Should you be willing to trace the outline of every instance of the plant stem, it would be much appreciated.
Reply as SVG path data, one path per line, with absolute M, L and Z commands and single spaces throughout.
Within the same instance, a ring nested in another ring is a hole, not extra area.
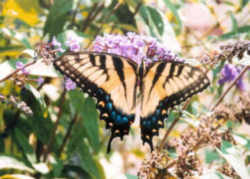
M 70 123 L 66 134 L 63 140 L 62 144 L 59 149 L 58 156 L 60 156 L 63 151 L 64 148 L 71 134 L 73 127 L 73 126 L 78 119 L 78 117 L 77 113 L 76 113 L 73 119 Z
M 57 129 L 58 128 L 60 119 L 63 112 L 63 103 L 64 105 L 66 91 L 64 87 L 64 91 L 63 91 L 60 103 L 58 115 L 56 116 L 58 116 L 53 129 L 52 132 L 52 133 L 49 140 L 47 149 L 45 149 L 44 155 L 43 162 L 46 162 L 48 154 L 49 154 L 51 149 L 52 145 L 53 144 Z
M 133 16 L 135 16 L 139 11 L 139 10 L 143 3 L 141 2 L 139 2 L 135 9 L 135 13 L 134 11 Z
M 21 69 L 17 69 L 13 72 L 5 77 L 1 79 L 0 78 L 0 83 L 10 78 L 15 75 L 20 71 L 23 69 L 27 68 L 27 67 L 32 65 L 36 63 L 36 60 L 33 61 L 24 65 L 25 66 Z
M 97 15 L 101 12 L 101 10 L 104 6 L 103 2 L 98 8 L 98 3 L 95 3 L 91 11 L 88 15 L 85 21 L 84 22 L 84 23 L 81 29 L 79 30 L 83 32 L 87 29 L 87 28 L 91 22 L 91 21 L 95 19 Z
M 237 77 L 230 85 L 225 91 L 223 94 L 219 99 L 216 104 L 212 107 L 211 107 L 210 111 L 211 111 L 215 110 L 218 105 L 222 102 L 224 98 L 236 83 L 244 74 L 249 68 L 249 66 L 248 66 L 244 67 L 244 68 Z
M 116 4 L 112 11 L 110 13 L 104 14 L 100 21 L 101 25 L 100 26 L 95 33 L 95 35 L 93 37 L 94 40 L 96 37 L 100 32 L 103 26 L 103 22 L 107 22 L 109 19 L 116 11 L 120 5 L 120 3 L 119 3 L 117 4 Z M 90 41 L 87 46 L 88 48 L 90 46 L 92 42 Z
M 171 125 L 166 132 L 162 140 L 158 149 L 158 151 L 161 151 L 163 149 L 164 145 L 166 142 L 167 138 L 174 127 L 180 119 L 181 112 L 180 111 L 178 118 L 177 118 L 173 121 Z M 185 110 L 187 108 L 191 101 L 191 97 L 188 101 L 187 100 L 182 109 L 183 110 Z

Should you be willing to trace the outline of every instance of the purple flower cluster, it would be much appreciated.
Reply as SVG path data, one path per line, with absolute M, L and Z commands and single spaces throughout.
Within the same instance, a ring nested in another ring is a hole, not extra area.
M 65 89 L 68 91 L 72 90 L 76 88 L 76 83 L 71 80 L 72 79 L 66 78 L 65 81 L 64 86 L 65 84 Z
M 240 72 L 240 68 L 238 68 L 235 66 L 231 64 L 226 64 L 221 71 L 220 77 L 219 81 L 218 81 L 220 85 L 222 85 L 227 82 L 233 81 L 239 74 Z M 245 83 L 244 85 L 243 80 L 241 77 L 236 83 L 238 89 L 243 90 L 245 90 Z
M 52 42 L 51 42 L 54 47 L 55 48 L 60 52 L 64 52 L 64 50 L 62 48 L 62 44 L 60 42 L 59 43 L 55 37 L 53 37 Z
M 71 36 L 67 38 L 65 45 L 68 47 L 69 47 L 70 51 L 76 52 L 80 50 L 80 43 L 79 38 L 78 40 L 75 36 Z M 76 88 L 76 84 L 71 80 L 68 78 L 66 78 L 65 81 L 64 85 L 65 85 L 66 90 L 68 91 L 72 90 Z M 59 43 L 55 37 L 54 37 L 52 41 L 52 44 L 58 51 L 63 52 L 64 52 L 64 48 L 63 50 L 62 45 L 60 42 Z
M 78 39 L 76 38 L 78 37 L 72 36 L 68 37 L 67 38 L 67 39 L 65 43 L 65 44 L 69 49 L 71 51 L 76 52 L 80 50 L 80 40 Z M 64 52 L 64 49 L 62 48 L 62 44 L 58 41 L 57 40 L 54 36 L 51 43 L 52 43 L 52 44 L 58 51 L 63 52 Z
M 37 83 L 39 86 L 44 82 L 44 78 L 40 77 L 37 79 L 36 78 Z
M 80 50 L 80 43 L 78 39 L 73 37 L 69 37 L 68 39 L 67 37 L 66 46 L 68 46 L 70 49 L 70 51 L 77 52 Z
M 132 32 L 129 32 L 125 35 L 118 35 L 106 34 L 103 36 L 99 36 L 94 40 L 92 50 L 98 52 L 104 52 L 111 53 L 126 57 L 134 61 L 139 64 L 141 64 L 142 60 L 143 60 L 148 64 L 154 61 L 160 60 L 175 61 L 184 61 L 178 57 L 173 52 L 166 48 L 161 45 L 155 38 L 139 35 L 136 34 Z
M 16 63 L 16 69 L 17 69 L 21 70 L 24 75 L 28 75 L 29 73 L 25 68 L 24 64 L 22 62 L 18 61 Z

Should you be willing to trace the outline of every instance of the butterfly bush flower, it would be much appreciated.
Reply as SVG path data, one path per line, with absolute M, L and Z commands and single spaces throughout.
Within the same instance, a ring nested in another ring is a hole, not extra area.
M 37 82 L 37 83 L 39 86 L 44 82 L 44 78 L 40 77 L 36 80 Z
M 218 82 L 221 85 L 225 84 L 224 83 L 233 81 L 239 74 L 240 73 L 240 69 L 235 66 L 231 64 L 226 64 L 221 71 L 220 78 Z M 245 90 L 245 83 L 244 85 L 243 80 L 241 77 L 236 83 L 237 88 L 241 90 Z
M 54 47 L 60 52 L 64 52 L 63 47 L 62 49 L 62 44 L 60 42 L 59 43 L 55 37 L 53 37 L 52 42 L 51 42 Z
M 24 75 L 28 75 L 30 73 L 24 68 L 24 64 L 22 62 L 18 61 L 16 63 L 16 69 L 17 69 L 21 70 Z
M 97 37 L 93 43 L 92 51 L 102 52 L 106 52 L 115 54 L 126 57 L 134 61 L 139 64 L 144 60 L 147 64 L 149 64 L 154 61 L 160 60 L 173 61 L 184 61 L 181 59 L 175 54 L 166 47 L 162 46 L 156 39 L 151 37 L 140 35 L 138 35 L 132 32 L 129 32 L 125 35 L 118 35 L 106 34 L 103 36 L 97 36 Z
M 72 90 L 76 88 L 76 86 L 75 82 L 73 82 L 70 78 L 66 78 L 65 81 L 65 87 L 67 91 L 68 91 Z
M 73 37 L 69 37 L 66 42 L 66 47 L 67 45 L 70 49 L 70 51 L 76 52 L 80 51 L 80 43 L 78 39 Z

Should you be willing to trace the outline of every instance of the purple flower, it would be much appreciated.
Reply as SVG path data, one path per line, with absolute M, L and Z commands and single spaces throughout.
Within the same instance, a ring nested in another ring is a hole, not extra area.
M 59 43 L 55 37 L 53 37 L 51 44 L 52 42 L 52 44 L 58 51 L 63 52 L 64 52 L 64 49 L 63 51 L 62 46 L 60 42 Z
M 92 50 L 99 52 L 106 52 L 115 54 L 126 57 L 134 61 L 139 64 L 141 64 L 142 60 L 147 64 L 151 63 L 154 61 L 160 60 L 175 61 L 183 61 L 183 60 L 179 58 L 171 51 L 165 47 L 164 47 L 154 38 L 146 36 L 138 35 L 137 34 L 132 32 L 129 32 L 125 35 L 118 35 L 106 34 L 103 36 L 98 36 L 93 43 Z
M 23 69 L 24 68 L 24 64 L 22 62 L 18 61 L 16 63 L 16 68 L 19 69 Z
M 68 91 L 72 90 L 76 88 L 76 83 L 71 80 L 72 79 L 66 78 L 65 83 L 65 87 L 67 91 Z
M 69 37 L 66 42 L 66 47 L 67 45 L 70 49 L 70 51 L 77 52 L 80 50 L 80 44 L 78 40 L 78 39 L 70 37 Z
M 24 75 L 28 75 L 29 73 L 25 68 L 24 64 L 22 62 L 18 61 L 16 63 L 16 69 L 17 69 L 21 70 Z
M 221 85 L 225 84 L 224 83 L 233 81 L 239 74 L 240 73 L 240 69 L 235 66 L 231 64 L 226 64 L 221 71 L 220 78 L 218 82 Z M 244 85 L 243 80 L 241 77 L 236 83 L 237 88 L 239 88 L 241 90 L 245 90 L 245 83 Z
M 44 82 L 44 78 L 40 77 L 36 80 L 38 85 L 40 85 Z

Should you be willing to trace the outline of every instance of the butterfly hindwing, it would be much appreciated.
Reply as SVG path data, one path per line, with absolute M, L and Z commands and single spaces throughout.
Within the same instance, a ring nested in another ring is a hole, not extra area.
M 167 115 L 168 109 L 174 106 L 179 104 L 184 101 L 188 98 L 204 89 L 209 85 L 209 81 L 207 77 L 199 68 L 190 66 L 190 65 L 179 62 L 168 62 L 161 61 L 151 64 L 146 70 L 146 72 L 143 78 L 142 104 L 140 118 L 141 116 L 141 133 L 143 142 L 147 142 L 153 149 L 152 142 L 152 137 L 159 134 L 159 128 L 163 128 L 163 122 Z
M 109 141 L 108 150 L 109 152 L 111 143 L 113 138 L 118 136 L 122 139 L 124 135 L 128 134 L 131 124 L 134 120 L 135 106 L 136 84 L 137 79 L 136 70 L 136 64 L 130 60 L 119 56 L 102 53 L 92 52 L 88 53 L 82 52 L 77 53 L 75 52 L 67 52 L 58 59 L 54 61 L 54 66 L 62 73 L 71 79 L 85 92 L 91 96 L 97 98 L 97 107 L 100 111 L 100 119 L 105 120 L 106 122 L 106 128 L 110 128 L 112 133 Z

